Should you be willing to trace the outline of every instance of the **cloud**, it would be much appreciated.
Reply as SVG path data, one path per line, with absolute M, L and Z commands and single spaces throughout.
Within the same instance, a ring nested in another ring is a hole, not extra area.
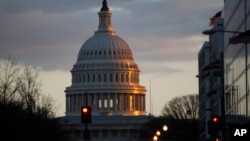
M 8 13 L 25 13 L 37 11 L 48 12 L 48 13 L 52 12 L 61 13 L 65 13 L 72 12 L 80 10 L 87 9 L 94 6 L 99 5 L 100 5 L 100 2 L 99 1 L 87 0 L 21 0 L 23 1 L 17 0 L 2 0 L 4 1 L 0 1 L 0 7 L 1 11 Z
M 81 46 L 88 38 L 92 36 L 97 29 L 98 23 L 98 17 L 97 13 L 102 5 L 99 1 L 85 0 L 42 0 L 25 0 L 21 1 L 15 0 L 5 0 L 0 2 L 0 15 L 2 18 L 0 25 L 1 34 L 0 35 L 0 46 L 1 50 L 0 57 L 7 53 L 16 55 L 31 64 L 38 64 L 47 69 L 53 69 L 54 64 L 59 64 L 64 62 L 68 65 L 57 65 L 55 69 L 70 69 L 74 62 Z M 205 28 L 208 21 L 208 9 L 216 9 L 219 7 L 218 0 L 207 1 L 193 0 L 126 0 L 109 0 L 109 6 L 113 13 L 112 20 L 112 24 L 118 35 L 125 39 L 134 52 L 134 57 L 140 61 L 146 60 L 157 61 L 162 60 L 169 61 L 196 59 L 195 52 L 190 51 L 193 45 L 197 46 L 202 43 L 195 43 L 189 40 L 190 37 L 197 36 Z
M 156 92 L 163 97 L 165 92 L 169 90 L 168 98 L 176 94 L 185 94 L 185 90 L 190 93 L 196 90 L 196 86 L 192 86 L 191 82 L 195 82 L 195 76 L 197 64 L 197 55 L 200 48 L 207 37 L 200 33 L 209 27 L 209 18 L 222 8 L 223 4 L 223 0 L 123 0 L 108 0 L 109 7 L 112 12 L 112 25 L 118 35 L 126 41 L 132 50 L 135 61 L 141 70 L 141 79 L 146 80 L 154 77 L 159 85 Z M 45 80 L 48 80 L 45 85 L 50 84 L 50 81 L 57 84 L 56 80 L 59 79 L 59 75 L 63 77 L 64 73 L 70 76 L 70 71 L 76 61 L 78 53 L 83 43 L 89 38 L 93 36 L 98 27 L 98 13 L 101 7 L 101 0 L 0 0 L 0 15 L 1 19 L 0 26 L 0 60 L 3 60 L 7 53 L 19 58 L 21 63 L 43 68 L 43 72 L 47 72 L 43 76 Z M 179 85 L 184 87 L 181 89 L 174 90 L 173 85 Z M 62 92 L 66 84 L 61 84 L 59 90 Z M 184 81 L 192 78 L 189 83 Z M 166 91 L 166 86 L 171 87 Z M 64 80 L 70 82 L 69 78 Z M 59 69 L 64 72 L 58 72 Z M 47 87 L 43 89 L 52 89 Z

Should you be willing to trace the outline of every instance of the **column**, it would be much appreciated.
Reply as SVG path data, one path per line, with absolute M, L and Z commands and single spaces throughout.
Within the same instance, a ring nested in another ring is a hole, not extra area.
M 91 106 L 91 102 L 90 93 L 87 93 L 87 100 L 88 98 L 87 105 L 90 106 Z
M 104 104 L 104 100 L 103 93 L 101 93 L 101 109 L 103 113 Z
M 66 95 L 66 113 L 69 112 L 69 95 Z
M 109 112 L 110 109 L 110 93 L 108 93 L 107 98 L 107 108 Z
M 136 104 L 136 95 L 134 94 L 132 95 L 133 99 L 133 111 L 135 111 L 137 107 Z
M 74 99 L 74 104 L 75 110 L 74 108 L 75 112 L 77 112 L 78 105 L 76 104 L 78 103 L 77 100 L 77 95 L 79 94 L 75 94 L 74 97 L 75 101 Z
M 120 94 L 119 97 L 119 107 L 120 109 L 118 110 L 122 112 L 124 109 L 124 104 L 123 97 L 124 99 L 124 94 Z
M 135 97 L 135 109 L 133 110 L 139 110 L 139 106 L 137 105 L 139 104 L 138 100 L 139 102 L 138 98 L 138 94 L 136 94 Z
M 96 93 L 94 95 L 94 100 L 93 111 L 97 111 L 98 107 L 98 102 L 99 102 L 97 98 Z
M 114 96 L 113 104 L 114 108 L 113 106 L 114 110 L 112 111 L 116 112 L 117 110 L 117 105 L 118 107 L 117 102 L 117 93 L 115 93 Z M 119 104 L 119 103 L 118 102 L 118 104 Z
M 73 103 L 72 99 L 72 95 L 69 95 L 69 112 L 72 112 L 72 103 Z
M 143 111 L 145 111 L 145 95 L 143 95 Z

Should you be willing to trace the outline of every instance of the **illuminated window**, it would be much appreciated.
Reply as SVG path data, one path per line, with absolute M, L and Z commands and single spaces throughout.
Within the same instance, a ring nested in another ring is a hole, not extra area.
M 110 74 L 110 82 L 114 81 L 113 80 L 113 76 L 114 75 Z
M 101 108 L 102 107 L 102 103 L 101 99 L 98 99 L 98 107 Z
M 110 99 L 110 108 L 113 108 L 113 99 Z
M 107 108 L 107 99 L 104 99 L 104 108 Z
M 130 95 L 129 100 L 130 100 L 129 103 L 129 107 L 130 111 L 133 111 L 133 97 L 134 96 Z

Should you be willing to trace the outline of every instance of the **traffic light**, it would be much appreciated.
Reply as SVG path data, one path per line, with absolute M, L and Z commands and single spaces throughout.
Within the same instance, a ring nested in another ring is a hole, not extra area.
M 87 106 L 82 106 L 81 109 L 81 122 L 84 123 L 91 123 L 91 107 Z
M 221 130 L 222 130 L 223 123 L 222 122 L 222 118 L 219 116 L 213 116 L 211 120 L 208 120 L 207 124 L 208 134 L 212 135 L 212 134 Z
M 222 130 L 223 123 L 222 122 L 222 118 L 219 116 L 213 116 L 212 119 L 212 123 L 214 127 L 214 130 L 217 131 Z
M 215 136 L 214 139 L 214 141 L 220 141 L 220 136 Z

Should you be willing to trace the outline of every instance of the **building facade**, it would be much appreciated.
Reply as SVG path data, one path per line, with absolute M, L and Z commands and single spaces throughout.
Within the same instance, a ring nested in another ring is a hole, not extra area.
M 209 60 L 210 64 L 214 62 L 213 59 L 220 58 L 222 63 L 222 67 L 220 70 L 224 74 L 217 78 L 213 75 L 207 83 L 209 92 L 208 93 L 207 99 L 203 100 L 202 94 L 208 92 L 205 90 L 204 92 L 203 84 L 205 80 L 199 78 L 199 86 L 200 90 L 199 93 L 201 97 L 201 101 L 206 102 L 200 105 L 200 124 L 201 129 L 200 140 L 205 140 L 211 138 L 207 133 L 206 123 L 205 123 L 207 115 L 206 108 L 210 109 L 209 115 L 218 115 L 225 119 L 225 121 L 223 125 L 225 129 L 222 128 L 222 132 L 219 132 L 219 137 L 223 140 L 231 140 L 230 136 L 231 127 L 236 126 L 246 125 L 249 121 L 250 111 L 249 96 L 250 74 L 249 76 L 250 59 L 249 38 L 250 36 L 248 35 L 247 41 L 240 41 L 236 43 L 229 40 L 249 31 L 250 27 L 250 23 L 249 19 L 250 13 L 250 1 L 246 0 L 224 0 L 224 5 L 221 16 L 222 18 L 217 19 L 217 21 L 210 31 L 209 36 L 209 55 L 210 53 Z M 202 68 L 199 62 L 199 74 Z M 214 99 L 219 99 L 219 101 L 214 101 Z M 221 87 L 219 92 L 218 89 L 219 87 Z M 213 53 L 214 50 L 218 50 L 216 51 Z M 222 21 L 220 25 L 220 20 Z M 208 121 L 210 118 L 207 118 Z M 205 103 L 209 103 L 206 105 Z
M 223 64 L 223 56 L 224 36 L 224 32 L 222 32 L 223 28 L 223 18 L 218 18 L 213 26 L 209 31 L 203 32 L 209 36 L 209 41 L 205 41 L 198 55 L 198 68 L 199 76 L 198 74 L 199 82 L 199 110 L 200 136 L 200 140 L 203 141 L 213 138 L 208 134 L 208 130 L 207 123 L 213 116 L 221 116 L 222 112 L 221 108 L 223 95 L 223 80 L 222 82 L 223 76 L 222 70 Z
M 210 103 L 209 103 L 207 94 L 209 91 L 209 82 L 207 78 L 209 74 L 207 72 L 203 72 L 202 70 L 205 66 L 209 64 L 209 43 L 207 40 L 203 45 L 199 52 L 198 57 L 198 67 L 199 75 L 197 75 L 199 82 L 199 123 L 200 141 L 204 141 L 207 137 L 207 133 L 206 131 L 207 127 L 206 123 L 210 117 L 210 111 L 205 110 L 209 108 L 210 108 Z
M 249 90 L 250 82 L 249 84 L 250 77 L 249 72 L 250 72 L 249 68 L 250 60 L 249 55 L 250 57 L 250 52 L 249 45 L 241 43 L 237 44 L 230 44 L 229 39 L 233 36 L 238 35 L 238 33 L 225 32 L 225 36 L 224 41 L 225 39 L 224 54 L 225 62 L 224 66 L 225 74 L 225 106 L 227 115 L 234 115 L 238 116 L 249 117 L 250 113 L 250 105 Z M 229 31 L 244 32 L 250 29 L 250 21 L 249 23 L 250 17 L 249 15 L 250 11 L 250 1 L 246 0 L 240 0 L 236 1 L 232 0 L 225 0 L 224 9 L 225 31 Z
M 83 140 L 85 130 L 87 129 L 90 133 L 91 141 L 117 141 L 138 140 L 138 139 L 142 125 L 150 119 L 146 114 L 146 108 L 145 110 L 146 100 L 145 102 L 146 91 L 145 87 L 140 85 L 139 80 L 140 69 L 134 61 L 132 52 L 129 46 L 121 37 L 117 36 L 115 31 L 112 27 L 111 22 L 111 13 L 106 0 L 103 0 L 102 6 L 99 13 L 99 23 L 98 30 L 94 32 L 93 36 L 86 40 L 80 49 L 76 62 L 71 70 L 72 78 L 72 82 L 71 86 L 67 87 L 65 91 L 66 95 L 66 116 L 61 119 L 65 130 L 73 141 Z M 81 106 L 91 106 L 92 122 L 87 127 L 83 124 L 81 124 Z

